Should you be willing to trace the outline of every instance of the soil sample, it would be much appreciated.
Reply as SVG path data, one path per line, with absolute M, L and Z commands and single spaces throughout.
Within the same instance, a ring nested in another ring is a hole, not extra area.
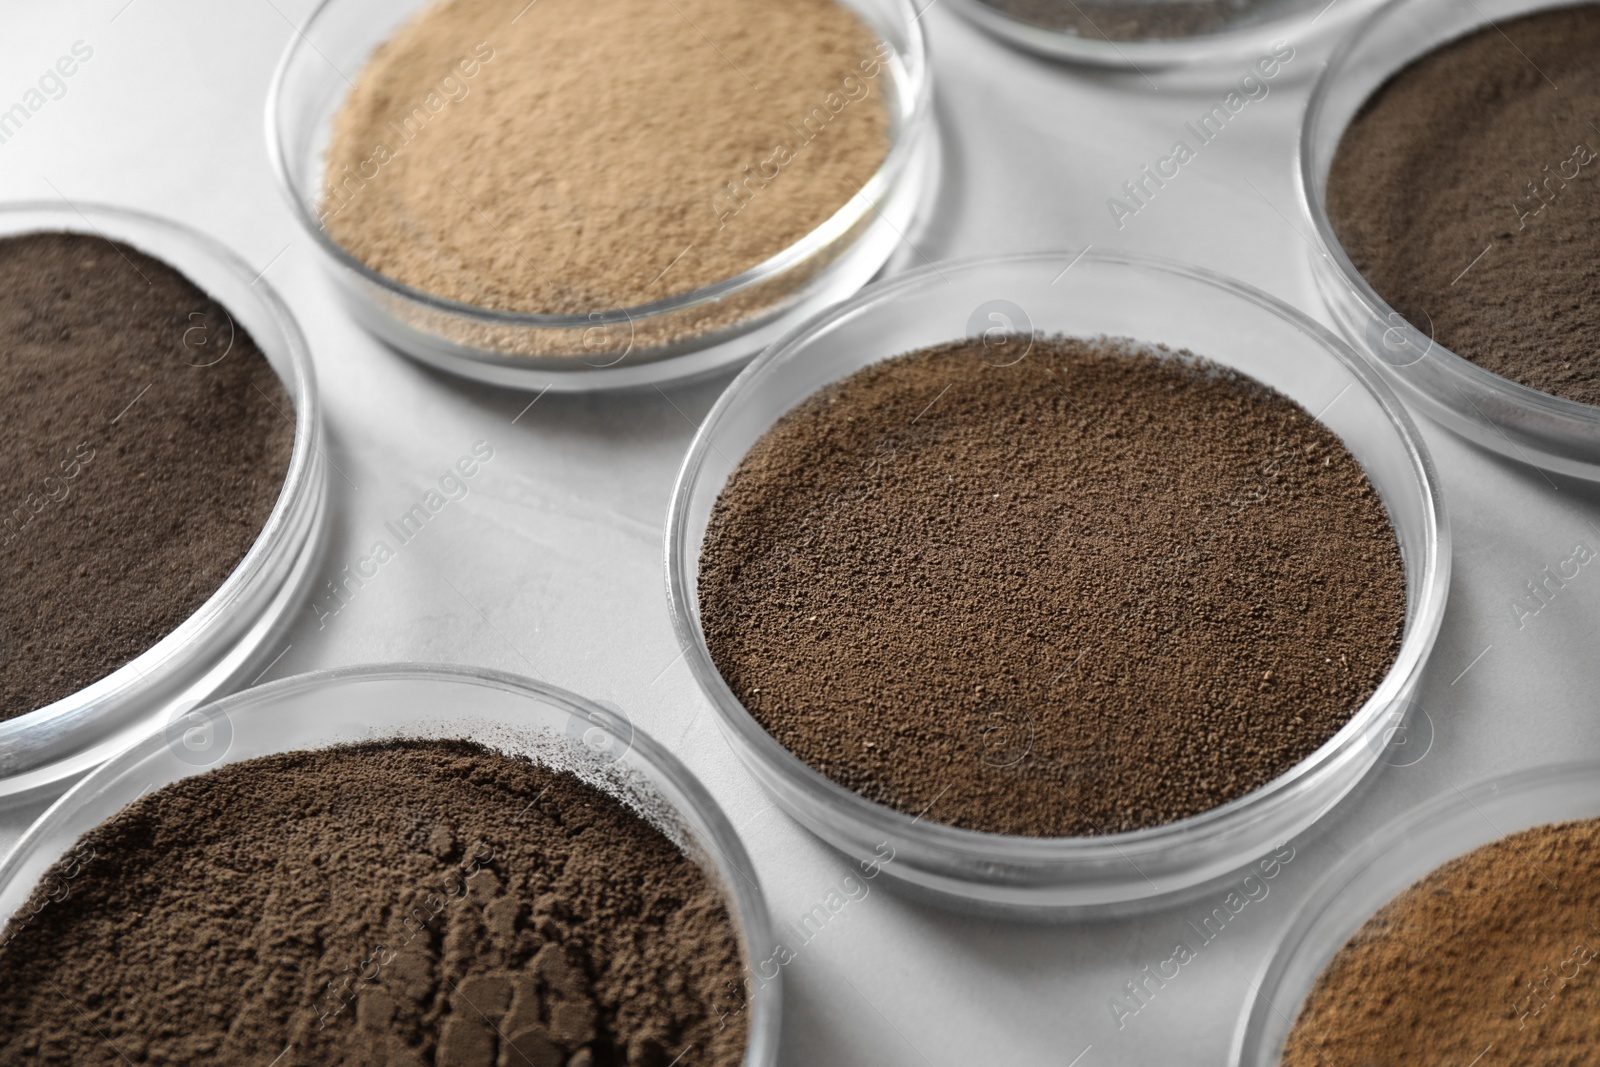
M 612 798 L 573 776 L 463 742 L 405 742 L 301 752 L 249 760 L 177 782 L 144 797 L 83 838 L 6 929 L 0 955 L 0 1062 L 246 1067 L 668 1067 L 735 1067 L 742 1059 L 748 1020 L 736 1007 L 745 972 L 735 930 L 712 883 L 665 836 Z
M 1174 39 L 1220 32 L 1255 20 L 1264 10 L 1284 7 L 1284 0 L 1124 0 L 1117 2 L 1097 0 L 979 0 L 993 8 L 1022 22 L 1091 39 L 1118 41 Z
M 1394 531 L 1364 472 L 1337 437 L 1293 402 L 1251 379 L 1190 356 L 1101 342 L 1036 338 L 1026 359 L 995 367 L 981 341 L 959 342 L 875 364 L 819 392 L 779 420 L 744 457 L 715 504 L 699 559 L 700 618 L 713 660 L 733 691 L 767 731 L 809 765 L 856 793 L 909 814 L 968 829 L 1032 836 L 1080 836 L 1151 827 L 1205 811 L 1257 789 L 1311 754 L 1347 722 L 1385 676 L 1400 646 L 1406 586 Z
M 855 14 L 835 0 L 438 0 L 406 23 L 375 52 L 336 117 L 326 161 L 322 222 L 331 237 L 369 267 L 416 290 L 502 312 L 581 314 L 638 306 L 704 287 L 755 267 L 808 235 L 846 205 L 878 170 L 888 153 L 890 118 L 884 102 L 890 52 Z
M 1285 1047 L 1282 1062 L 1288 1067 L 1399 1062 L 1414 1067 L 1447 1067 L 1470 1064 L 1574 1064 L 1600 1061 L 1600 961 L 1600 934 L 1594 919 L 1600 912 L 1600 822 L 1590 820 L 1534 828 L 1486 845 L 1437 869 L 1374 915 L 1329 964 L 1304 1006 Z
M 7 399 L 0 425 L 0 566 L 0 644 L 7 666 L 0 678 L 0 718 L 14 718 L 80 690 L 129 662 L 178 627 L 216 591 L 251 548 L 277 501 L 289 466 L 295 429 L 293 404 L 261 350 L 225 309 L 171 267 L 130 247 L 97 237 L 59 233 L 0 239 L 0 391 Z
M 1327 210 L 1334 230 L 1355 266 L 1385 301 L 1445 349 L 1524 386 L 1585 404 L 1600 404 L 1600 163 L 1600 65 L 1600 5 L 1586 4 L 1506 20 L 1435 50 L 1398 73 L 1368 101 L 1343 136 L 1327 182 Z

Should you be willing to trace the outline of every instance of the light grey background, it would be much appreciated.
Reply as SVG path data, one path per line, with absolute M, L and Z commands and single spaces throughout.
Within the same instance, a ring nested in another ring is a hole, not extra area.
M 442 660 L 522 672 L 620 706 L 700 774 L 740 828 L 781 925 L 809 912 L 849 869 L 770 805 L 735 760 L 678 656 L 665 613 L 660 540 L 671 481 L 695 426 L 725 382 L 657 393 L 532 398 L 461 383 L 410 364 L 363 335 L 336 304 L 309 239 L 298 233 L 270 175 L 262 129 L 267 87 L 277 58 L 312 8 L 311 0 L 104 0 L 49 5 L 5 0 L 0 57 L 0 108 L 13 102 L 77 40 L 95 55 L 0 151 L 0 198 L 98 200 L 171 216 L 214 235 L 258 267 L 287 300 L 309 337 L 324 395 L 335 473 L 332 538 L 324 578 L 353 562 L 478 439 L 497 449 L 465 500 L 451 505 L 337 616 L 319 622 L 308 608 L 268 677 L 363 661 Z M 1577 542 L 1600 548 L 1600 503 L 1594 488 L 1502 462 L 1425 425 L 1442 478 L 1456 546 L 1448 617 L 1419 697 L 1434 728 L 1431 751 L 1415 766 L 1384 768 L 1370 788 L 1307 836 L 1265 900 L 1251 905 L 1120 1030 L 1107 1003 L 1146 964 L 1157 964 L 1222 895 L 1125 921 L 1047 927 L 975 920 L 898 899 L 876 881 L 868 897 L 847 906 L 789 967 L 784 1062 L 791 1065 L 1122 1064 L 1222 1061 L 1252 977 L 1305 893 L 1342 851 L 1424 799 L 1495 772 L 1600 754 L 1600 734 L 1583 695 L 1600 674 L 1591 646 L 1600 612 L 1600 578 L 1586 570 L 1520 630 L 1510 604 L 1540 569 L 1570 555 Z M 979 34 L 938 0 L 922 19 L 930 35 L 947 166 L 931 220 L 896 264 L 993 252 L 1094 247 L 1157 253 L 1233 274 L 1325 319 L 1312 290 L 1292 178 L 1298 119 L 1350 0 L 1340 0 L 1273 85 L 1120 231 L 1105 206 L 1122 182 L 1159 157 L 1247 66 L 1200 87 L 1158 77 L 1092 75 L 1027 57 Z M 0 815 L 0 845 L 18 836 L 36 810 Z

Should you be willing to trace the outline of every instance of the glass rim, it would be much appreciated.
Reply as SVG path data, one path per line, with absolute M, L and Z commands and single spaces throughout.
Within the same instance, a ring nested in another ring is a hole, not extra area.
M 296 530 L 292 521 L 306 494 L 317 487 L 313 456 L 319 452 L 322 433 L 319 394 L 308 343 L 290 309 L 272 285 L 226 245 L 180 222 L 134 209 L 86 201 L 16 201 L 0 205 L 0 239 L 32 233 L 65 232 L 116 240 L 138 247 L 137 239 L 106 234 L 96 224 L 95 219 L 153 229 L 194 250 L 255 293 L 272 328 L 279 333 L 291 381 L 283 382 L 295 409 L 295 429 L 289 465 L 273 507 L 248 551 L 204 602 L 180 624 L 134 658 L 86 686 L 42 707 L 0 722 L 0 747 L 20 742 L 96 702 L 125 700 L 160 676 L 180 651 L 215 629 L 233 603 L 282 552 L 289 550 Z M 48 229 L 7 231 L 7 222 L 30 214 L 49 218 Z M 191 284 L 234 314 L 205 284 L 152 251 L 139 249 L 175 270 Z M 28 775 L 60 761 L 19 772 Z M 267 346 L 251 334 L 267 359 Z M 87 732 L 86 725 L 74 732 Z
M 908 51 L 893 50 L 907 76 L 898 112 L 899 123 L 888 151 L 872 177 L 819 226 L 767 259 L 735 275 L 687 292 L 639 305 L 563 314 L 504 311 L 450 299 L 412 287 L 372 268 L 333 241 L 299 192 L 299 181 L 291 171 L 286 141 L 290 133 L 282 100 L 291 65 L 313 46 L 308 34 L 333 7 L 353 0 L 321 0 L 279 59 L 268 89 L 265 121 L 267 147 L 277 185 L 300 226 L 333 261 L 384 292 L 432 310 L 491 326 L 514 326 L 553 329 L 583 329 L 627 323 L 710 304 L 765 283 L 806 262 L 877 209 L 876 205 L 912 164 L 922 139 L 914 134 L 932 120 L 931 81 L 928 71 L 926 39 L 911 0 L 888 0 L 907 34 Z M 490 361 L 507 358 L 471 352 L 467 358 Z M 845 5 L 869 30 L 874 29 L 860 13 Z
M 954 0 L 957 10 L 983 28 L 1017 44 L 1066 61 L 1103 68 L 1137 70 L 1139 60 L 1164 69 L 1218 62 L 1247 52 L 1250 46 L 1284 35 L 1297 35 L 1321 19 L 1326 7 L 1318 8 L 1309 0 L 1303 0 L 1299 6 L 1286 6 L 1282 13 L 1254 22 L 1232 25 L 1210 32 L 1178 37 L 1158 37 L 1111 40 L 1087 37 L 1035 24 L 996 8 L 987 0 Z M 1183 0 L 1161 0 L 1151 6 L 1179 3 Z
M 1313 136 L 1325 122 L 1331 96 L 1362 49 L 1385 28 L 1387 21 L 1428 0 L 1388 0 L 1340 43 L 1317 78 L 1301 123 L 1297 156 L 1299 175 L 1297 186 L 1302 205 L 1312 223 L 1317 245 L 1315 251 L 1335 267 L 1339 276 L 1374 322 L 1391 323 L 1397 318 L 1421 334 L 1421 330 L 1388 304 L 1355 266 L 1335 232 L 1326 209 L 1325 197 L 1318 191 L 1319 163 L 1331 165 L 1333 156 L 1319 160 Z M 1600 426 L 1600 408 L 1539 391 L 1487 370 L 1443 345 L 1427 333 L 1429 348 L 1416 362 L 1436 357 L 1443 368 L 1487 392 L 1500 393 L 1521 406 L 1546 415 Z M 1480 24 L 1417 54 L 1386 72 L 1386 80 L 1435 51 L 1495 23 L 1485 15 Z M 1526 13 L 1584 4 L 1590 0 L 1538 0 Z
M 1142 254 L 1087 250 L 1076 257 L 1047 252 L 991 256 L 952 261 L 901 274 L 870 287 L 775 343 L 744 369 L 706 415 L 686 455 L 673 491 L 665 536 L 668 606 L 680 650 L 723 725 L 735 732 L 765 766 L 807 796 L 929 852 L 970 861 L 1060 862 L 1125 861 L 1193 841 L 1195 833 L 1222 832 L 1278 802 L 1281 795 L 1343 754 L 1370 741 L 1372 730 L 1424 667 L 1442 621 L 1450 568 L 1450 539 L 1436 469 L 1411 418 L 1385 381 L 1336 335 L 1295 308 L 1250 285 L 1206 269 Z M 1376 689 L 1329 740 L 1261 788 L 1203 812 L 1153 827 L 1093 836 L 1031 837 L 972 830 L 921 820 L 863 797 L 812 768 L 768 733 L 727 687 L 706 646 L 682 561 L 687 548 L 689 504 L 713 446 L 711 435 L 768 369 L 842 318 L 895 297 L 901 291 L 944 280 L 947 274 L 1031 262 L 1050 269 L 1070 262 L 1154 271 L 1209 285 L 1248 302 L 1310 335 L 1370 392 L 1398 436 L 1415 483 L 1425 498 L 1426 523 L 1414 619 L 1409 619 L 1399 653 Z
M 1600 774 L 1600 760 L 1591 759 L 1536 766 L 1480 778 L 1463 787 L 1452 787 L 1399 814 L 1341 856 L 1316 881 L 1249 980 L 1253 993 L 1241 1012 L 1234 1031 L 1228 1062 L 1236 1067 L 1244 1063 L 1258 1021 L 1266 1012 L 1279 1013 L 1281 1006 L 1266 1001 L 1262 992 L 1276 988 L 1284 970 L 1307 950 L 1307 940 L 1331 903 L 1356 881 L 1392 855 L 1421 830 L 1434 826 L 1443 818 L 1498 798 L 1521 796 L 1575 781 L 1593 783 Z M 1508 837 L 1491 824 L 1497 834 L 1485 844 Z M 1570 820 L 1560 819 L 1534 825 L 1543 825 Z M 1294 1019 L 1302 1005 L 1295 1004 Z
M 629 757 L 637 753 L 644 763 L 683 795 L 693 816 L 704 823 L 710 850 L 709 861 L 722 883 L 719 888 L 738 933 L 750 976 L 758 961 L 750 957 L 774 943 L 772 922 L 756 868 L 726 812 L 696 775 L 655 738 L 606 708 L 570 691 L 532 678 L 490 668 L 426 662 L 393 662 L 347 666 L 317 670 L 248 688 L 203 704 L 196 710 L 229 716 L 270 714 L 273 705 L 287 697 L 348 683 L 421 681 L 486 687 L 547 704 L 579 717 L 616 737 L 629 737 Z M 103 785 L 112 784 L 153 753 L 170 745 L 164 728 L 157 728 L 93 769 L 35 819 L 0 861 L 0 889 L 15 881 L 23 864 L 55 833 L 61 820 L 92 803 Z M 774 1061 L 781 1026 L 782 970 L 753 988 L 751 1019 L 742 1063 L 757 1067 Z M 289 752 L 331 747 L 324 745 L 296 748 L 293 743 L 276 751 Z M 381 730 L 369 740 L 384 740 Z M 398 730 L 387 736 L 404 738 Z M 680 805 L 667 801 L 676 812 Z

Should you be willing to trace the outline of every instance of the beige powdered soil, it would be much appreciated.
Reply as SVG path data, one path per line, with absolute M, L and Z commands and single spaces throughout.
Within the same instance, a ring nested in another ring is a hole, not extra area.
M 889 146 L 886 50 L 862 21 L 832 0 L 459 0 L 444 0 L 425 9 L 378 48 L 338 114 L 327 158 L 322 221 L 335 241 L 370 267 L 411 287 L 454 300 L 504 311 L 575 314 L 635 306 L 694 290 L 752 268 L 804 237 L 844 206 L 881 166 Z

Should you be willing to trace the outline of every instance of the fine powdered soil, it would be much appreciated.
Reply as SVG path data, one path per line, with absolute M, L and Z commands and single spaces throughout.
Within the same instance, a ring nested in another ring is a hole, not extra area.
M 1515 382 L 1580 403 L 1600 405 L 1600 274 L 1600 133 L 1594 125 L 1600 110 L 1600 5 L 1588 4 L 1506 20 L 1437 50 L 1400 72 L 1368 101 L 1343 137 L 1329 176 L 1326 202 L 1331 223 L 1353 263 L 1383 299 L 1444 348 Z
M 994 367 L 980 341 L 962 341 L 871 366 L 813 396 L 778 422 L 745 457 L 717 500 L 702 548 L 699 587 L 702 623 L 714 662 L 736 695 L 770 733 L 813 768 L 870 799 L 928 819 L 971 829 L 1034 836 L 1090 835 L 1154 826 L 1207 810 L 1270 782 L 1331 738 L 1387 673 L 1399 646 L 1406 605 L 1402 564 L 1386 512 L 1362 470 L 1334 435 L 1288 399 L 1217 365 L 1094 342 L 1037 339 L 1026 359 Z
M 0 612 L 0 718 L 13 718 L 77 691 L 127 663 L 176 628 L 219 587 L 253 545 L 276 502 L 289 466 L 294 434 L 294 407 L 263 353 L 223 307 L 170 267 L 132 248 L 87 235 L 38 234 L 0 240 L 0 393 L 7 399 L 0 427 Z
M 1018 20 L 1049 29 L 1062 30 L 1085 38 L 1118 41 L 1128 41 L 1181 38 L 1219 32 L 1249 21 L 1267 9 L 1284 6 L 1284 0 L 1130 0 L 1118 3 L 1066 0 L 980 0 Z
M 842 208 L 877 171 L 888 152 L 887 54 L 862 20 L 833 0 L 438 0 L 401 28 L 376 51 L 338 114 L 327 156 L 322 222 L 333 239 L 368 266 L 419 290 L 469 304 L 506 311 L 575 314 L 637 306 L 722 281 L 757 265 L 801 239 Z
M 1329 964 L 1302 1010 L 1283 1053 L 1285 1067 L 1330 1067 L 1402 1062 L 1410 1067 L 1527 1064 L 1589 1064 L 1600 1061 L 1600 960 L 1600 928 L 1600 822 L 1586 821 L 1540 827 L 1515 834 L 1447 863 L 1400 895 L 1364 925 Z
M 733 995 L 744 975 L 735 931 L 712 884 L 668 839 L 620 804 L 577 778 L 462 742 L 407 742 L 285 754 L 235 764 L 156 790 L 86 836 L 7 928 L 0 958 L 0 1063 L 257 1067 L 635 1067 L 734 1067 L 742 1058 L 747 1022 Z

